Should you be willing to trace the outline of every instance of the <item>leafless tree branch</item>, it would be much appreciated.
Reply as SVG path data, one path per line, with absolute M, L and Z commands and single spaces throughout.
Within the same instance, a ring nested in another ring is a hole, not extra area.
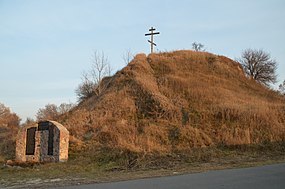
M 92 64 L 91 68 L 88 72 L 84 72 L 82 76 L 82 82 L 75 91 L 79 99 L 79 100 L 83 100 L 92 96 L 93 95 L 100 95 L 104 90 L 106 86 L 103 85 L 101 81 L 104 77 L 109 76 L 110 76 L 112 71 L 107 57 L 103 52 L 101 53 L 95 51 L 92 57 Z
M 123 55 L 122 57 L 126 65 L 128 65 L 133 58 L 134 58 L 134 54 L 132 53 L 130 49 L 127 49 Z
M 193 50 L 198 52 L 199 51 L 205 51 L 204 46 L 203 44 L 195 42 L 192 43 L 192 48 Z
M 270 54 L 262 50 L 247 49 L 242 52 L 241 59 L 240 57 L 237 61 L 243 66 L 246 75 L 260 83 L 264 84 L 265 86 L 269 86 L 270 83 L 276 83 L 277 77 L 276 72 L 277 66 L 277 62 L 274 60 L 272 60 Z

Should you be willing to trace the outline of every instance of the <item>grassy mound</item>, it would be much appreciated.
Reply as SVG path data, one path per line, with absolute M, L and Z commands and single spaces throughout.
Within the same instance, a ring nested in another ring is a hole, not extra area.
M 94 96 L 84 101 L 72 111 L 61 117 L 59 121 L 69 129 L 74 140 L 72 146 L 80 148 L 80 145 L 96 145 L 127 150 L 140 153 L 166 153 L 216 145 L 233 145 L 256 144 L 271 142 L 284 141 L 285 135 L 285 102 L 284 97 L 245 77 L 241 67 L 238 63 L 225 57 L 204 52 L 182 51 L 177 51 L 166 53 L 152 54 L 148 56 L 141 54 L 137 55 L 132 62 L 112 77 L 103 80 L 106 90 L 99 96 Z

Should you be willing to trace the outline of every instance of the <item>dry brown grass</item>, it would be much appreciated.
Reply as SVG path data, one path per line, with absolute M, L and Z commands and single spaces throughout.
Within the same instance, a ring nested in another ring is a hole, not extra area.
M 105 91 L 98 97 L 92 97 L 83 102 L 71 112 L 63 116 L 60 121 L 67 126 L 74 138 L 74 146 L 81 140 L 87 145 L 99 144 L 106 146 L 129 150 L 134 152 L 149 153 L 157 152 L 163 153 L 221 144 L 230 145 L 255 144 L 267 142 L 285 141 L 285 102 L 284 97 L 245 77 L 240 65 L 232 60 L 225 57 L 203 52 L 181 51 L 148 55 L 140 54 L 126 67 L 114 75 Z

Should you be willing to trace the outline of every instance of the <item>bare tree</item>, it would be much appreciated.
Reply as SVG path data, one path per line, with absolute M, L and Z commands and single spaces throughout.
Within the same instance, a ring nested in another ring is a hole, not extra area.
M 71 103 L 63 103 L 58 106 L 54 104 L 47 104 L 44 108 L 40 108 L 37 113 L 36 117 L 38 121 L 43 120 L 56 120 L 58 117 L 59 116 L 65 113 L 66 113 L 72 109 L 75 105 Z
M 285 79 L 282 84 L 279 85 L 279 92 L 284 95 L 285 95 Z
M 58 116 L 59 115 L 57 110 L 57 106 L 54 104 L 47 104 L 44 108 L 40 108 L 37 113 L 36 117 L 38 121 L 43 120 L 55 120 Z
M 59 113 L 60 114 L 64 114 L 68 112 L 74 108 L 75 106 L 75 104 L 71 103 L 63 103 L 59 105 L 57 109 Z
M 105 56 L 103 52 L 101 53 L 97 53 L 99 52 L 95 51 L 92 58 L 92 64 L 91 68 L 88 72 L 84 72 L 82 78 L 82 82 L 75 91 L 79 99 L 79 100 L 83 100 L 93 95 L 100 95 L 104 90 L 106 86 L 102 84 L 101 83 L 102 79 L 107 76 L 110 76 L 112 71 L 107 57 Z
M 195 42 L 193 42 L 192 45 L 192 49 L 195 51 L 205 51 L 204 46 L 203 44 Z
M 10 113 L 10 109 L 4 105 L 5 104 L 0 103 L 0 117 L 5 117 L 6 116 Z
M 10 108 L 6 107 L 4 104 L 0 103 L 0 161 L 6 159 L 12 159 L 15 153 L 14 148 L 15 150 L 15 138 L 17 135 L 18 130 L 20 125 L 20 121 L 21 119 L 15 113 L 11 112 Z
M 123 55 L 122 57 L 126 65 L 128 65 L 134 57 L 134 55 L 131 51 L 130 49 L 127 49 Z
M 21 126 L 22 127 L 29 125 L 36 124 L 36 122 L 33 118 L 29 117 L 27 117 L 25 121 L 25 122 L 22 123 Z
M 20 124 L 21 119 L 18 116 L 18 115 L 10 111 L 10 109 L 4 105 L 5 104 L 0 103 L 0 126 L 9 127 L 15 128 L 19 126 Z
M 247 76 L 268 87 L 270 83 L 276 83 L 277 77 L 276 72 L 277 66 L 277 62 L 274 60 L 272 60 L 270 54 L 262 50 L 249 49 L 245 49 L 242 53 L 241 57 L 237 61 L 242 65 Z
M 99 52 L 95 51 L 93 56 L 92 59 L 93 64 L 91 70 L 91 76 L 92 76 L 95 83 L 99 84 L 101 82 L 102 78 L 108 75 L 110 75 L 110 66 L 108 60 L 108 59 L 103 52 L 101 53 L 97 53 Z
M 95 89 L 97 88 L 97 84 L 91 79 L 90 79 L 88 74 L 85 71 L 82 75 L 82 81 L 76 89 L 75 92 L 80 101 L 90 97 L 94 94 L 95 94 Z

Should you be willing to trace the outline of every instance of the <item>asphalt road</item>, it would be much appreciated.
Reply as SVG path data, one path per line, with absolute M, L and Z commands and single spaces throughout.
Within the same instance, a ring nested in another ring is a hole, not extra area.
M 155 178 L 143 179 L 110 183 L 98 184 L 85 185 L 68 187 L 60 188 L 63 189 L 189 189 L 234 189 L 285 189 L 285 162 L 284 164 L 280 164 L 258 167 L 251 168 L 235 169 L 212 171 L 202 173 L 174 176 Z

